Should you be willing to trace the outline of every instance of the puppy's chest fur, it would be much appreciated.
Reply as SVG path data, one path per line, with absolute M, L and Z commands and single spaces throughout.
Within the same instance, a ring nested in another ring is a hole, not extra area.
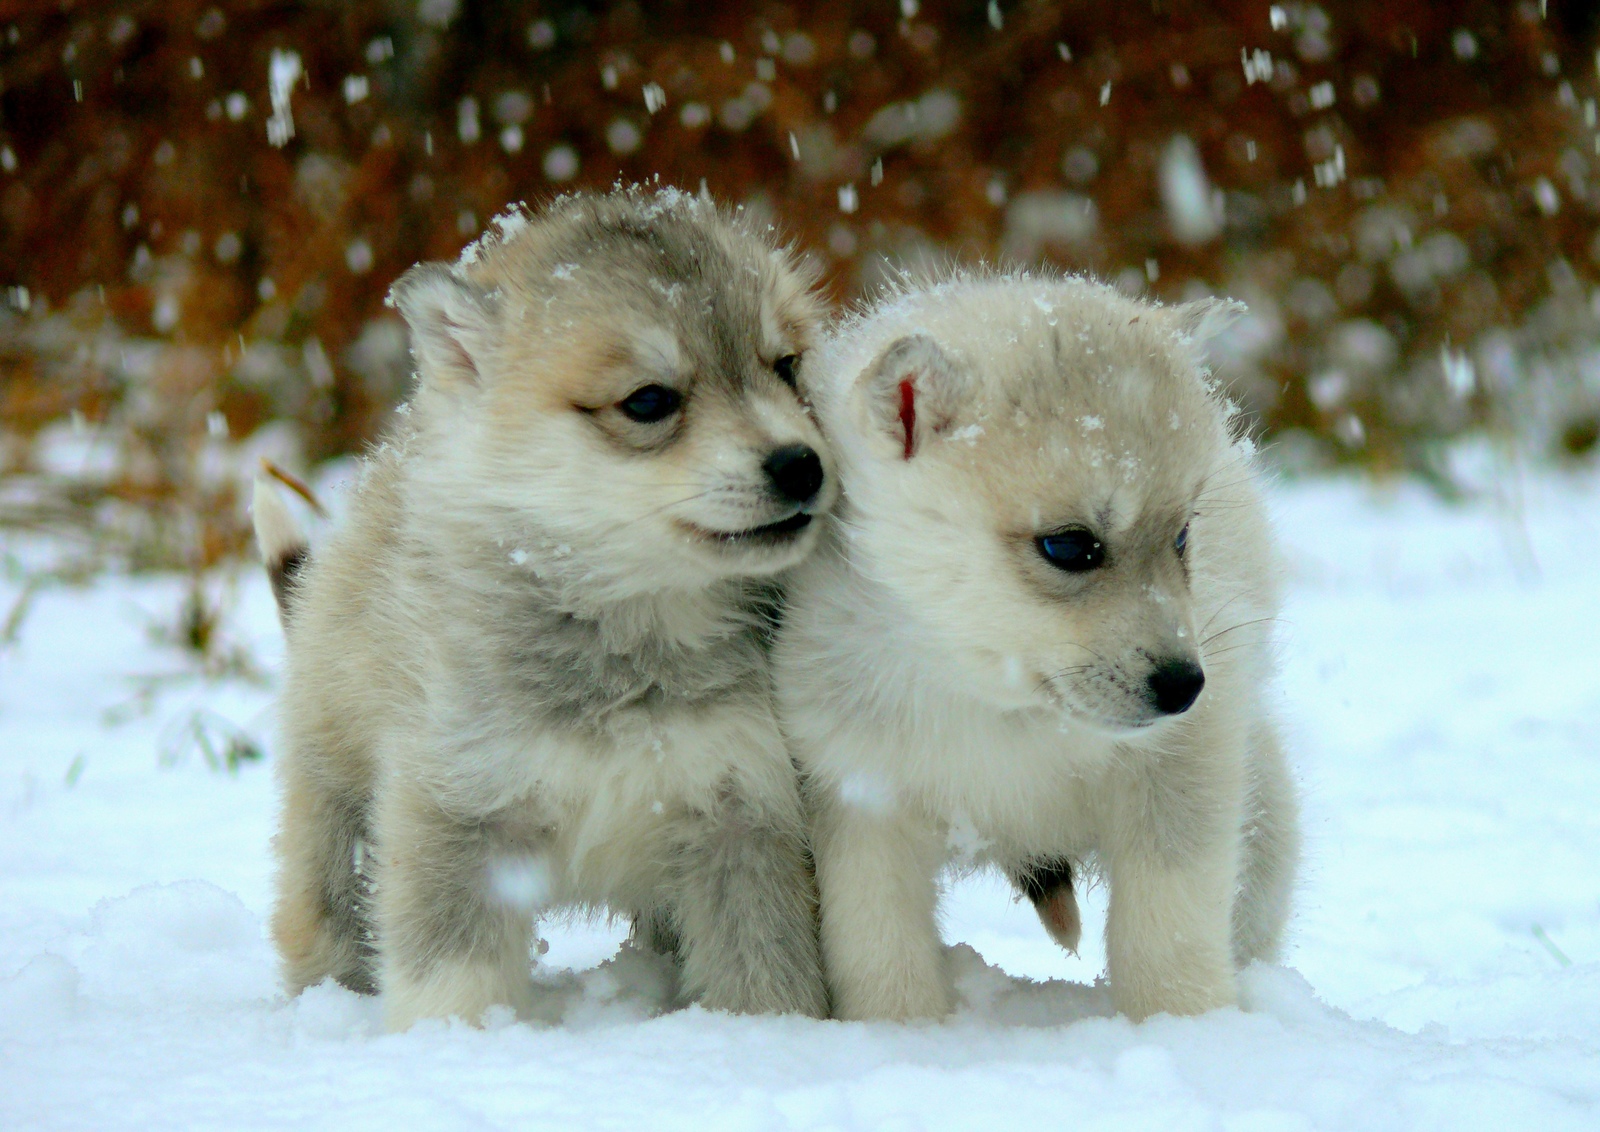
M 1099 830 L 1099 800 L 1108 763 L 1115 757 L 1111 743 L 1074 727 L 1064 732 L 1058 722 L 1033 712 L 999 712 L 975 700 L 953 696 L 938 703 L 905 701 L 900 725 L 887 729 L 885 748 L 898 756 L 891 772 L 901 799 L 949 832 L 952 852 L 1005 863 L 1046 851 L 1075 855 L 1093 847 Z M 964 828 L 977 835 L 979 846 L 962 844 Z
M 678 598 L 628 598 L 608 603 L 585 600 L 568 585 L 546 582 L 525 569 L 439 567 L 437 559 L 412 575 L 416 586 L 431 593 L 434 643 L 423 685 L 428 702 L 423 718 L 439 739 L 433 771 L 464 804 L 482 809 L 536 795 L 559 809 L 585 809 L 603 795 L 608 811 L 652 810 L 658 802 L 702 805 L 737 766 L 781 751 L 767 665 L 776 590 L 741 582 Z
M 604 618 L 560 609 L 535 589 L 509 596 L 491 636 L 503 676 L 502 692 L 510 698 L 503 707 L 526 714 L 541 727 L 583 733 L 601 729 L 632 713 L 664 724 L 686 714 L 712 711 L 731 698 L 745 697 L 766 682 L 767 613 L 755 596 L 740 593 L 730 603 L 728 622 L 685 640 L 610 626 Z

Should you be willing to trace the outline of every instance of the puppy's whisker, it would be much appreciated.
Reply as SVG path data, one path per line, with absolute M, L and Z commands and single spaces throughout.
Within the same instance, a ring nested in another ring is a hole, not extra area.
M 1249 648 L 1256 647 L 1256 642 L 1248 641 L 1213 650 L 1208 650 L 1205 655 L 1205 659 L 1209 661 L 1233 651 Z
M 1075 641 L 1066 643 L 1088 653 L 1103 665 L 1109 666 L 1110 662 L 1101 654 L 1085 645 Z M 1093 667 L 1086 665 L 1085 667 Z
M 1243 621 L 1215 633 L 1203 640 L 1199 647 L 1203 650 L 1213 641 L 1225 635 L 1249 626 L 1269 622 L 1278 622 L 1284 619 L 1271 616 L 1267 616 Z
M 704 480 L 671 480 L 648 477 L 637 477 L 618 473 L 609 482 L 634 487 L 675 487 L 682 488 L 703 486 Z
M 716 494 L 713 489 L 707 488 L 650 509 L 637 516 L 633 521 L 655 516 L 703 499 L 713 498 Z
M 1251 477 L 1245 476 L 1226 483 L 1207 488 L 1209 477 L 1207 481 L 1202 481 L 1202 489 L 1196 496 L 1197 500 L 1205 498 L 1244 484 L 1251 482 Z
M 1247 596 L 1247 591 L 1240 591 L 1221 606 L 1217 608 L 1200 629 L 1200 634 L 1203 636 L 1216 619 L 1234 603 Z
M 603 527 L 596 532 L 597 541 L 630 527 L 642 521 L 657 516 L 674 508 L 686 505 L 709 494 L 707 489 L 680 498 L 674 499 Z
M 1094 670 L 1094 665 L 1085 664 L 1066 668 L 1045 676 L 1034 686 L 1037 692 L 1053 685 L 1055 681 L 1074 675 L 1080 672 Z

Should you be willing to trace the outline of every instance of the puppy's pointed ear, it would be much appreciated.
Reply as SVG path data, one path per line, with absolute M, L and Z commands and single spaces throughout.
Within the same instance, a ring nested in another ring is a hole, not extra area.
M 1249 309 L 1245 304 L 1237 300 L 1209 297 L 1182 304 L 1171 309 L 1180 334 L 1203 352 L 1206 345 L 1229 327 Z
M 858 382 L 858 392 L 871 428 L 893 442 L 903 459 L 910 460 L 934 435 L 949 427 L 968 388 L 967 376 L 930 336 L 917 334 L 894 340 L 868 368 Z
M 425 263 L 414 266 L 393 285 L 386 302 L 400 311 L 411 331 L 411 348 L 424 381 L 442 387 L 478 383 L 491 342 L 494 317 L 493 302 L 478 288 L 456 275 L 447 264 Z

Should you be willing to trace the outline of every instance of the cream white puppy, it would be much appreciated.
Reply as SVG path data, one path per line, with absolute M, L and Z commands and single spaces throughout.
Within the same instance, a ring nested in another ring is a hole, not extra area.
M 939 872 L 957 859 L 1000 866 L 1034 902 L 1050 932 L 1070 949 L 1079 939 L 1073 873 L 1096 868 L 1109 881 L 1108 974 L 1116 1007 L 1131 1016 L 1200 1012 L 1235 1002 L 1235 966 L 1274 954 L 1286 915 L 1297 851 L 1296 804 L 1264 695 L 1272 674 L 1275 559 L 1248 446 L 1234 437 L 1228 404 L 1197 359 L 1196 340 L 1236 306 L 1212 301 L 1165 309 L 1082 279 L 962 276 L 903 291 L 850 319 L 807 361 L 815 403 L 839 461 L 845 496 L 828 542 L 795 577 L 774 664 L 785 725 L 806 783 L 820 895 L 823 956 L 836 1015 L 849 1019 L 938 1017 L 952 1006 L 936 915 Z

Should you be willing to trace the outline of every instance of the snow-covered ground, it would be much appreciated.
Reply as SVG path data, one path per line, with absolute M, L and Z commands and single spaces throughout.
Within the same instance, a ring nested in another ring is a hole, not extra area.
M 152 639 L 182 594 L 174 580 L 121 580 L 40 594 L 0 663 L 0 1128 L 66 1128 L 767 1128 L 1360 1129 L 1600 1129 L 1600 478 L 1543 475 L 1494 501 L 1447 507 L 1419 489 L 1327 481 L 1283 485 L 1273 495 L 1293 567 L 1280 698 L 1305 796 L 1306 865 L 1285 965 L 1244 974 L 1244 1009 L 1135 1025 L 1111 1015 L 1098 976 L 1103 892 L 1089 893 L 1083 957 L 1063 955 L 995 877 L 953 881 L 945 921 L 966 1005 L 941 1026 L 861 1025 L 653 1010 L 650 964 L 615 952 L 621 932 L 604 924 L 548 924 L 544 975 L 571 996 L 563 1026 L 424 1024 L 403 1035 L 382 1035 L 372 1002 L 326 986 L 287 1002 L 277 987 L 264 929 L 274 800 L 269 760 L 223 767 L 230 738 L 270 742 L 269 689 L 243 681 L 198 681 L 179 652 Z M 282 654 L 267 588 L 251 573 L 242 578 L 226 628 L 270 672 Z M 16 582 L 0 582 L 0 617 L 18 595 Z

